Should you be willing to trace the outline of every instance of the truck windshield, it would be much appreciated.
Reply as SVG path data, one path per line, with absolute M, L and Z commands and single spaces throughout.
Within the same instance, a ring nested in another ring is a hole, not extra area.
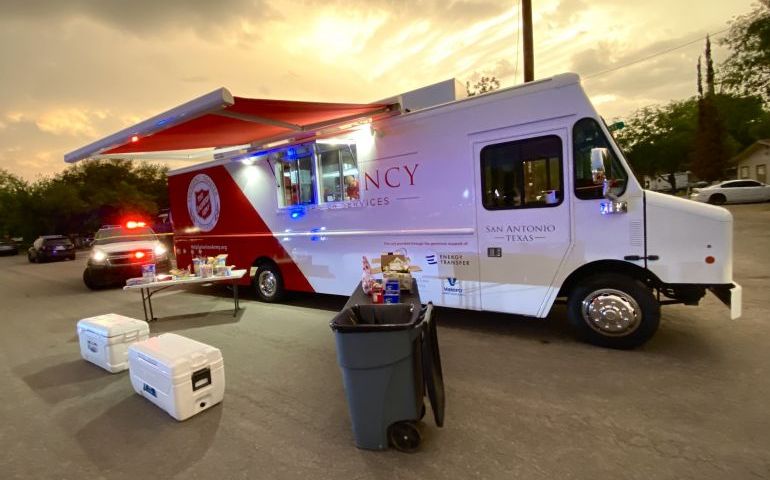
M 99 230 L 95 237 L 94 245 L 104 245 L 114 243 L 136 241 L 154 241 L 158 238 L 150 227 L 139 227 L 131 229 L 120 227 Z

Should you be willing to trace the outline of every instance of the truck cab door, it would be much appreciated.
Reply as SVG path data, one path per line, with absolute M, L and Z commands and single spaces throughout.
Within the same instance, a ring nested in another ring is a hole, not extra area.
M 481 309 L 542 317 L 547 315 L 546 301 L 554 294 L 554 280 L 571 244 L 570 204 L 566 196 L 565 180 L 567 176 L 568 138 L 566 129 L 555 129 L 522 134 L 496 138 L 472 137 L 475 174 L 479 193 L 476 204 L 480 272 Z

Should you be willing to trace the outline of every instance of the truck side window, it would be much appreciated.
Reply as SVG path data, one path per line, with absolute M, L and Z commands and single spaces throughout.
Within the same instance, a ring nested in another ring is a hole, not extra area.
M 314 172 L 314 158 L 312 145 L 298 145 L 271 154 L 271 160 L 275 166 L 276 175 L 279 180 L 279 204 L 282 208 L 297 205 L 306 205 L 315 203 Z
M 602 183 L 595 182 L 592 175 L 591 152 L 592 148 L 602 148 L 607 149 L 609 157 L 608 164 L 604 166 L 607 178 L 610 182 L 610 191 L 617 196 L 624 194 L 628 176 L 616 155 L 614 149 L 603 132 L 598 122 L 592 118 L 583 118 L 575 123 L 573 130 L 573 142 L 575 193 L 576 198 L 587 200 L 604 198 Z
M 334 202 L 354 200 L 359 199 L 359 190 L 358 186 L 359 172 L 357 165 L 356 150 L 355 144 L 337 144 L 333 145 L 318 143 L 316 144 L 321 174 L 321 202 Z
M 559 136 L 551 135 L 484 146 L 480 152 L 483 200 L 483 206 L 489 210 L 559 206 L 563 199 L 562 164 L 562 142 Z

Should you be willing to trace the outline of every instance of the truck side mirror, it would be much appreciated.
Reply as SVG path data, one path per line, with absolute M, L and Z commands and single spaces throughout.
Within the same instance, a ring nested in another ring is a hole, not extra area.
M 606 177 L 605 172 L 605 160 L 609 157 L 608 150 L 605 148 L 596 147 L 591 149 L 591 164 L 592 180 L 595 185 L 602 185 Z

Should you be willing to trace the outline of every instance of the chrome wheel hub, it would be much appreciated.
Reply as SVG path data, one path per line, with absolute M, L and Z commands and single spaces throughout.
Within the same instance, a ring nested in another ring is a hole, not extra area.
M 276 294 L 277 286 L 277 281 L 276 277 L 273 272 L 267 271 L 263 271 L 259 273 L 258 280 L 258 287 L 261 294 L 266 297 L 271 297 Z
M 635 299 L 624 292 L 613 289 L 602 289 L 593 292 L 582 301 L 582 315 L 587 324 L 593 329 L 602 335 L 615 336 L 627 335 L 637 329 L 641 321 L 641 309 Z

